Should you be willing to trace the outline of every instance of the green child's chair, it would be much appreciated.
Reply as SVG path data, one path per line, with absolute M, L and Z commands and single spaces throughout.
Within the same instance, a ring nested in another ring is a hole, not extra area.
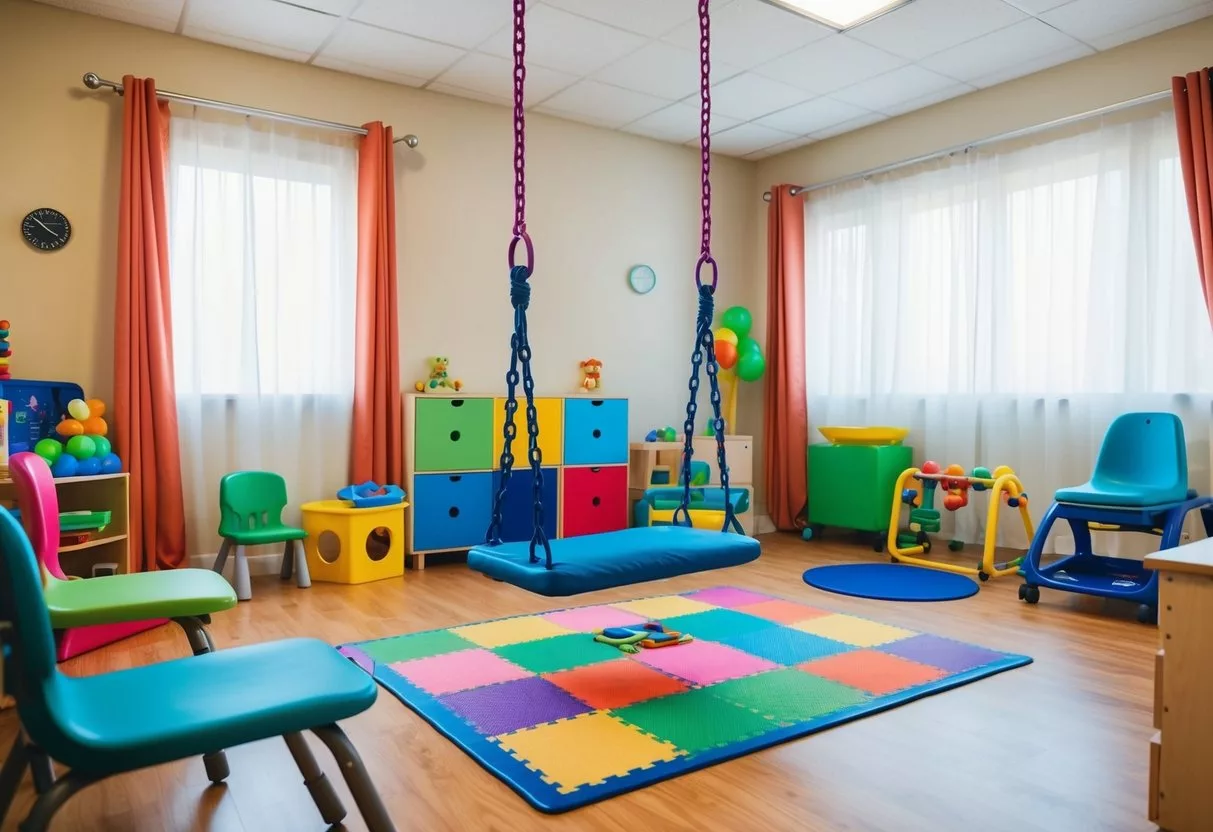
M 250 600 L 252 596 L 246 550 L 246 546 L 280 543 L 284 545 L 281 573 L 283 580 L 291 577 L 293 565 L 298 587 L 310 587 L 310 579 L 302 540 L 307 536 L 305 530 L 283 524 L 281 515 L 288 502 L 285 480 L 273 472 L 241 471 L 226 474 L 220 481 L 220 501 L 221 517 L 218 533 L 223 540 L 212 569 L 222 574 L 229 552 L 235 547 L 234 577 L 233 582 L 238 600 Z
M 395 829 L 360 758 L 337 722 L 367 710 L 377 698 L 374 680 L 325 642 L 312 639 L 292 639 L 231 649 L 93 676 L 69 677 L 59 672 L 50 622 L 33 549 L 18 523 L 6 509 L 0 509 L 0 619 L 12 622 L 4 647 L 12 651 L 3 677 L 16 701 L 20 722 L 32 742 L 69 770 L 40 796 L 19 828 L 24 832 L 47 831 L 55 814 L 76 792 L 107 777 L 282 735 L 325 822 L 334 825 L 345 817 L 345 809 L 312 754 L 301 732 L 311 730 L 332 751 L 370 832 L 391 832 Z M 10 798 L 28 762 L 19 744 L 0 770 L 0 797 Z

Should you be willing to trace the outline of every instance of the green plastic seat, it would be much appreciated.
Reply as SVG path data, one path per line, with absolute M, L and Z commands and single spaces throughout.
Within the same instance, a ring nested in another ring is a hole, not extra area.
M 235 607 L 236 598 L 231 586 L 219 575 L 204 569 L 183 569 L 109 576 L 84 580 L 54 581 L 46 585 L 44 594 L 53 627 L 57 629 L 163 618 L 174 619 L 206 615 Z
M 260 471 L 240 471 L 227 474 L 221 479 L 219 496 L 221 516 L 218 532 L 222 542 L 213 567 L 214 572 L 222 573 L 230 551 L 235 547 L 233 582 L 239 600 L 251 600 L 251 588 L 245 547 L 279 543 L 284 544 L 281 575 L 285 580 L 295 571 L 298 587 L 310 587 L 310 579 L 302 542 L 307 536 L 305 530 L 282 523 L 282 513 L 289 501 L 284 479 L 276 473 Z

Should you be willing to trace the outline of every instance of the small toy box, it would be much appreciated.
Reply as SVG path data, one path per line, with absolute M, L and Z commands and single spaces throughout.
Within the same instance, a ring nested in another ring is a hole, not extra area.
M 0 381 L 0 398 L 10 402 L 7 425 L 8 451 L 10 455 L 25 451 L 32 452 L 38 441 L 52 436 L 59 423 L 68 416 L 67 405 L 72 399 L 84 399 L 83 390 L 79 385 L 69 382 L 17 379 Z

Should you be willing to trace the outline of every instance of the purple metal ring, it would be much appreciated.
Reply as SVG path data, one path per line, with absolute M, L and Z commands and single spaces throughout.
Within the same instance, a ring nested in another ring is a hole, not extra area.
M 526 231 L 522 231 L 520 235 L 515 235 L 511 241 L 508 252 L 508 257 L 509 265 L 511 269 L 517 266 L 516 257 L 518 243 L 521 241 L 525 243 L 527 258 L 526 267 L 529 275 L 533 273 L 534 267 L 534 249 L 532 241 L 529 235 Z
M 700 255 L 699 259 L 696 266 L 695 279 L 698 288 L 703 288 L 702 273 L 705 264 L 710 264 L 712 269 L 712 274 L 711 287 L 714 291 L 717 285 L 719 277 L 719 271 L 717 263 L 710 254 L 705 253 Z

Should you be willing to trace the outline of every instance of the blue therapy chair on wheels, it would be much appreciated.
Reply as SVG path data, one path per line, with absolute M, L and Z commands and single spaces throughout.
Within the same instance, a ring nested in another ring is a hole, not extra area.
M 282 735 L 325 822 L 336 825 L 346 815 L 343 805 L 311 753 L 302 732 L 312 730 L 332 752 L 370 831 L 391 832 L 394 828 L 356 750 L 336 723 L 370 708 L 376 697 L 375 681 L 330 646 L 315 639 L 294 639 L 253 645 L 86 677 L 68 677 L 58 670 L 51 626 L 34 553 L 27 537 L 9 512 L 0 508 L 0 619 L 13 624 L 5 634 L 6 684 L 15 698 L 21 726 L 34 744 L 70 770 L 41 793 L 19 830 L 33 832 L 47 830 L 56 811 L 79 790 L 110 776 Z M 0 806 L 8 805 L 28 764 L 19 742 L 0 769 Z
M 1019 598 L 1033 605 L 1040 599 L 1039 587 L 1125 600 L 1140 604 L 1138 617 L 1144 624 L 1156 620 L 1158 599 L 1158 572 L 1145 569 L 1140 560 L 1103 556 L 1092 553 L 1091 531 L 1141 532 L 1161 536 L 1160 549 L 1177 547 L 1187 513 L 1200 509 L 1206 533 L 1213 537 L 1213 497 L 1201 496 L 1188 487 L 1187 452 L 1182 422 L 1172 413 L 1130 413 L 1119 416 L 1107 429 L 1091 479 L 1083 485 L 1057 490 L 1054 501 L 1037 530 L 1022 567 L 1025 582 L 1019 589 Z M 1075 542 L 1075 553 L 1043 567 L 1041 561 L 1044 546 L 1053 523 L 1061 518 L 1069 522 Z

